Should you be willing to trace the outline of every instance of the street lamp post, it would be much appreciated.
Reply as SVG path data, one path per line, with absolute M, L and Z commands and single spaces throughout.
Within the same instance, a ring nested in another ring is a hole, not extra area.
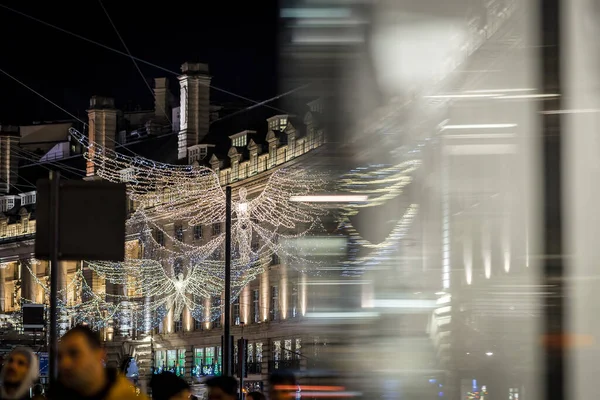
M 230 338 L 231 322 L 231 304 L 231 251 L 232 205 L 232 191 L 231 186 L 226 186 L 226 205 L 225 238 L 225 259 L 224 316 L 222 364 L 223 368 L 223 375 L 228 376 L 232 376 L 231 363 L 231 342 Z

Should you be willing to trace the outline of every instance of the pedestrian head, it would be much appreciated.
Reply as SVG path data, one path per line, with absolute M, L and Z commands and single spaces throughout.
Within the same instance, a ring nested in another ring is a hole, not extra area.
M 208 400 L 237 400 L 238 384 L 236 379 L 232 377 L 224 376 L 209 378 L 205 383 L 208 389 Z
M 0 391 L 0 398 L 5 399 L 15 399 L 23 397 L 27 393 L 38 376 L 39 372 L 39 366 L 37 357 L 30 348 L 23 347 L 18 347 L 13 349 L 6 359 L 0 377 L 2 384 Z
M 245 399 L 248 400 L 266 400 L 265 394 L 258 392 L 254 391 L 256 392 L 251 392 L 247 394 L 246 395 Z
M 284 371 L 272 373 L 269 377 L 269 400 L 282 400 L 286 399 L 289 400 L 291 392 L 292 393 L 298 392 L 296 376 L 293 373 Z
M 87 388 L 104 379 L 105 375 L 104 364 L 105 356 L 105 352 L 102 345 L 99 334 L 88 327 L 79 325 L 70 330 L 61 338 L 58 349 L 58 363 L 59 377 L 62 384 L 66 387 L 81 393 L 85 392 Z
M 152 376 L 150 384 L 152 391 L 152 400 L 188 400 L 191 396 L 191 389 L 189 384 L 176 375 L 170 372 L 163 372 L 163 373 Z

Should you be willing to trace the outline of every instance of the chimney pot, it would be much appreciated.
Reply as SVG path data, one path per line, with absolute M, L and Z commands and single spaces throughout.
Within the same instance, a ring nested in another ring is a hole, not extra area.
M 200 63 L 186 62 L 182 65 L 181 69 L 183 73 L 183 74 L 190 75 L 199 75 L 208 74 L 209 72 L 209 68 L 208 64 Z
M 95 95 L 91 97 L 90 102 L 90 108 L 93 109 L 114 109 L 115 107 L 114 99 L 109 97 L 99 96 Z

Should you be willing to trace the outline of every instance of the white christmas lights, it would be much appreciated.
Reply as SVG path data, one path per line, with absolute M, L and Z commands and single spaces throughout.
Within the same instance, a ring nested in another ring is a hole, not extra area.
M 172 310 L 174 320 L 178 320 L 184 309 L 189 310 L 193 318 L 204 321 L 220 316 L 221 306 L 209 300 L 220 299 L 223 288 L 224 270 L 223 253 L 225 232 L 217 232 L 210 240 L 187 243 L 182 239 L 183 229 L 219 225 L 225 221 L 225 194 L 215 173 L 210 168 L 164 164 L 143 158 L 125 156 L 92 142 L 72 128 L 70 134 L 87 148 L 85 158 L 96 165 L 98 176 L 113 182 L 126 182 L 128 195 L 136 204 L 136 210 L 127 222 L 129 236 L 133 239 L 128 245 L 128 258 L 123 262 L 107 262 L 89 261 L 86 266 L 107 282 L 119 285 L 123 294 L 101 293 L 90 289 L 85 282 L 81 285 L 86 297 L 68 312 L 94 314 L 104 323 L 121 318 L 131 321 L 139 320 L 138 326 L 154 325 L 157 321 L 149 322 L 149 315 L 163 316 Z M 306 202 L 292 202 L 290 198 L 321 191 L 324 181 L 299 169 L 280 169 L 271 174 L 263 190 L 255 197 L 249 198 L 247 189 L 243 187 L 234 192 L 232 207 L 232 299 L 236 298 L 243 287 L 263 271 L 275 254 L 291 258 L 295 256 L 285 253 L 280 245 L 280 238 L 300 237 L 320 226 L 319 218 L 324 212 L 320 207 Z M 163 226 L 169 223 L 182 224 L 182 233 L 170 232 Z M 130 254 L 135 245 L 143 254 Z

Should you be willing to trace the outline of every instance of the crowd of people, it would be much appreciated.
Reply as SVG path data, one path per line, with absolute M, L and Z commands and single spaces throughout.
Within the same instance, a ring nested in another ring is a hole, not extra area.
M 58 349 L 58 379 L 45 394 L 43 386 L 37 383 L 39 372 L 38 358 L 31 349 L 24 347 L 14 348 L 7 357 L 0 373 L 0 400 L 112 400 L 145 400 L 150 399 L 144 394 L 139 392 L 130 381 L 116 369 L 105 367 L 106 355 L 99 334 L 86 326 L 76 326 L 70 330 L 61 338 Z M 191 386 L 183 379 L 170 372 L 153 375 L 150 383 L 152 400 L 199 400 L 193 395 Z M 238 381 L 232 376 L 216 376 L 207 379 L 205 383 L 207 390 L 207 400 L 238 400 Z M 269 400 L 289 400 L 291 390 L 296 384 L 294 374 L 279 373 L 271 376 L 269 382 Z M 245 394 L 245 400 L 266 400 L 266 396 L 258 391 Z

